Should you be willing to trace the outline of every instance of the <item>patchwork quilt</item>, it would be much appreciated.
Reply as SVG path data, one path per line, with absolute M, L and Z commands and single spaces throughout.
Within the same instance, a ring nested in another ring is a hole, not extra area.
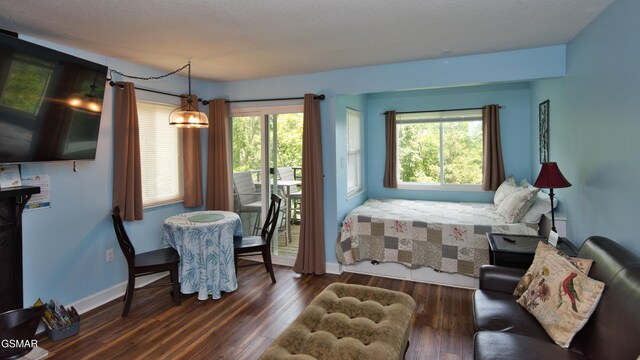
M 507 223 L 503 217 L 495 213 L 496 206 L 491 203 L 467 203 L 390 199 L 369 199 L 350 212 L 342 223 L 336 246 L 336 254 L 339 262 L 346 265 L 366 260 L 401 263 L 410 268 L 417 268 L 427 266 L 439 271 L 463 274 L 478 277 L 480 265 L 489 264 L 489 247 L 486 234 L 490 232 L 530 235 L 538 235 L 538 224 Z

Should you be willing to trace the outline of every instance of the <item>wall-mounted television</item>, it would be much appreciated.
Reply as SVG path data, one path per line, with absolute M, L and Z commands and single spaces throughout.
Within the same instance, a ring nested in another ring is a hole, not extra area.
M 16 163 L 95 159 L 106 80 L 107 67 L 96 63 L 22 40 L 14 36 L 0 32 L 0 163 Z

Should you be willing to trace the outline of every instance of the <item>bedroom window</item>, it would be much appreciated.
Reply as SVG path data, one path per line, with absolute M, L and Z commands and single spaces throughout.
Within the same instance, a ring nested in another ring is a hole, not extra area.
M 432 188 L 436 186 L 442 189 L 450 190 L 479 190 L 482 179 L 482 109 L 460 110 L 398 114 L 396 118 L 396 131 L 398 151 L 398 172 L 399 188 Z
M 137 100 L 139 127 L 143 204 L 145 208 L 182 201 L 184 199 L 183 180 L 182 133 L 180 129 L 169 125 L 168 121 L 169 113 L 177 106 L 166 104 Z
M 362 142 L 362 119 L 361 112 L 348 108 L 346 109 L 347 137 L 347 197 L 355 194 L 359 192 L 363 189 L 363 179 Z

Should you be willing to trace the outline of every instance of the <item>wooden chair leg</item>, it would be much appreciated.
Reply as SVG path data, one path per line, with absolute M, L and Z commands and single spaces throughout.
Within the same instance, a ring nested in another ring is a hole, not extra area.
M 133 294 L 135 286 L 135 275 L 129 272 L 129 276 L 125 296 L 125 303 L 122 315 L 122 317 L 126 317 L 127 316 L 132 302 Z
M 272 262 L 271 260 L 270 249 L 265 249 L 263 250 L 262 251 L 263 261 L 267 270 L 269 273 L 272 280 L 272 283 L 276 284 L 276 279 L 274 274 Z
M 170 273 L 172 284 L 173 293 L 174 301 L 177 306 L 181 305 L 180 292 L 180 288 L 178 272 L 179 272 L 177 263 L 170 271 Z

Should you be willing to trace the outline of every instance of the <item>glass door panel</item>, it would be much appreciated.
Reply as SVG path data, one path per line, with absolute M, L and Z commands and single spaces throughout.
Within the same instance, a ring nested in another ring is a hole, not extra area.
M 300 221 L 301 187 L 302 144 L 303 112 L 283 112 L 270 115 L 271 122 L 274 126 L 275 141 L 274 141 L 276 156 L 273 157 L 277 160 L 274 166 L 277 170 L 277 188 L 283 204 L 282 220 L 283 222 L 282 231 L 278 237 L 277 252 L 283 256 L 296 257 L 298 248 Z
M 258 234 L 268 211 L 271 193 L 275 193 L 282 197 L 281 210 L 279 217 L 279 224 L 274 235 L 272 254 L 293 257 L 297 256 L 300 215 L 300 194 L 302 155 L 302 106 L 279 107 L 232 110 L 232 147 L 234 182 L 234 210 L 240 214 L 246 235 Z
M 262 223 L 261 217 L 263 199 L 261 181 L 264 177 L 262 168 L 263 150 L 263 141 L 262 120 L 260 115 L 245 114 L 231 117 L 232 133 L 232 156 L 234 211 L 240 215 L 244 230 L 244 236 L 254 235 L 258 233 Z

